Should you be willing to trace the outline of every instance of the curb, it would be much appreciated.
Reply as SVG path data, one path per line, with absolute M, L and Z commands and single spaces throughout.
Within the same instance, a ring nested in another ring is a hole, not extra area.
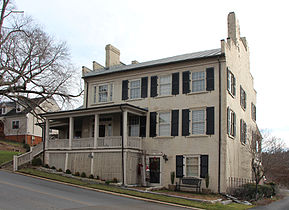
M 128 198 L 150 202 L 162 204 L 171 206 L 184 208 L 189 209 L 199 210 L 203 210 L 203 209 L 195 207 L 185 206 L 180 204 L 176 204 L 167 202 L 150 199 L 140 197 L 113 192 L 104 190 L 87 187 L 73 184 L 68 183 L 42 177 L 35 176 L 33 175 L 27 174 L 20 172 L 11 172 L 9 173 L 13 173 L 25 176 L 43 180 L 65 185 L 70 186 L 76 187 L 80 188 L 94 191 L 108 194 L 125 197 Z M 144 191 L 143 191 L 143 193 L 148 193 Z M 181 198 L 183 198 L 182 196 Z

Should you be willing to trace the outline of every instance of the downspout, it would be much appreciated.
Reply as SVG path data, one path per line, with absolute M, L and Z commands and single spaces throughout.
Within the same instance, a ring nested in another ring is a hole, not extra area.
M 45 165 L 45 148 L 46 136 L 45 138 L 46 132 L 46 123 L 44 123 L 42 127 L 42 132 L 43 146 L 43 165 Z
M 219 71 L 219 143 L 218 147 L 219 152 L 218 159 L 218 193 L 221 193 L 220 187 L 221 185 L 221 147 L 222 143 L 221 138 L 221 115 L 222 117 L 221 112 L 221 98 L 222 100 L 221 93 L 221 66 L 220 57 L 218 57 Z
M 121 116 L 121 139 L 122 145 L 121 149 L 122 161 L 122 186 L 124 186 L 124 180 L 125 182 L 124 177 L 124 140 L 123 136 L 124 138 L 124 133 L 123 131 L 124 127 L 123 122 L 123 112 L 122 105 L 120 105 L 121 113 L 122 113 Z

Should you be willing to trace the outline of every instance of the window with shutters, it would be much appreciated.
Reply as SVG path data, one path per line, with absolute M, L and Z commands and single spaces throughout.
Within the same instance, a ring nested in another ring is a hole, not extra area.
M 159 130 L 159 136 L 170 136 L 171 134 L 171 121 L 170 112 L 161 112 L 160 111 L 158 120 L 159 126 L 158 125 Z
M 129 97 L 130 99 L 134 99 L 141 98 L 141 80 L 139 79 L 137 80 L 133 80 L 129 81 L 129 91 L 130 95 Z
M 228 69 L 227 70 L 227 89 L 229 93 L 233 96 L 235 96 L 236 92 L 236 87 L 235 89 L 236 84 L 236 81 L 233 73 Z
M 199 177 L 199 175 L 200 167 L 199 169 L 200 164 L 200 160 L 199 156 L 188 156 L 186 157 L 185 158 L 185 173 L 186 177 Z
M 94 86 L 94 103 L 112 102 L 113 92 L 113 84 L 111 83 L 109 84 L 103 84 L 96 86 Z
M 240 87 L 240 104 L 241 106 L 245 111 L 246 107 L 246 93 L 242 87 L 241 85 Z
M 159 77 L 159 95 L 162 96 L 171 95 L 172 85 L 172 76 L 170 75 L 163 75 Z
M 140 126 L 140 120 L 139 116 L 132 115 L 131 116 L 130 115 L 128 119 L 129 125 L 128 124 L 129 129 L 129 136 L 139 136 Z
M 252 102 L 251 104 L 251 116 L 254 121 L 256 121 L 256 107 Z
M 205 123 L 206 125 L 205 118 L 205 110 L 201 109 L 202 110 L 191 110 L 191 117 L 192 121 L 191 126 L 192 124 L 191 133 L 192 135 L 201 134 L 205 134 Z
M 236 135 L 236 115 L 234 111 L 228 107 L 227 110 L 227 127 L 228 135 L 232 137 L 235 137 Z
M 199 72 L 192 72 L 192 83 L 191 83 L 192 85 L 191 92 L 197 92 L 204 91 L 205 89 L 205 72 L 203 71 Z
M 12 129 L 19 129 L 19 120 L 14 120 L 16 121 L 12 121 Z
M 240 139 L 241 143 L 246 144 L 247 132 L 247 126 L 244 120 L 242 118 L 240 121 Z

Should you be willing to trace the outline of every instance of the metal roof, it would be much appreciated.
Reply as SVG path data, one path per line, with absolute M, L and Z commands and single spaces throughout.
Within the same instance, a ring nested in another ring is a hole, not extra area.
M 104 68 L 96 71 L 92 71 L 87 73 L 83 76 L 84 78 L 89 77 L 108 74 L 118 72 L 127 71 L 137 69 L 154 66 L 157 65 L 161 65 L 165 64 L 191 60 L 196 59 L 213 57 L 218 56 L 222 54 L 220 48 L 216 49 L 215 49 L 197 52 L 180 55 L 161 59 L 145 62 L 135 64 L 125 65 L 121 65 L 113 66 L 109 68 Z

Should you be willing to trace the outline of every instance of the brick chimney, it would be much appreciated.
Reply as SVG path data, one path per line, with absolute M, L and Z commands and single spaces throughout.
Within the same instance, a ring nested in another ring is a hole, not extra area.
M 115 47 L 110 44 L 109 44 L 105 46 L 106 54 L 106 68 L 108 68 L 112 66 L 119 65 L 120 63 L 120 51 Z

